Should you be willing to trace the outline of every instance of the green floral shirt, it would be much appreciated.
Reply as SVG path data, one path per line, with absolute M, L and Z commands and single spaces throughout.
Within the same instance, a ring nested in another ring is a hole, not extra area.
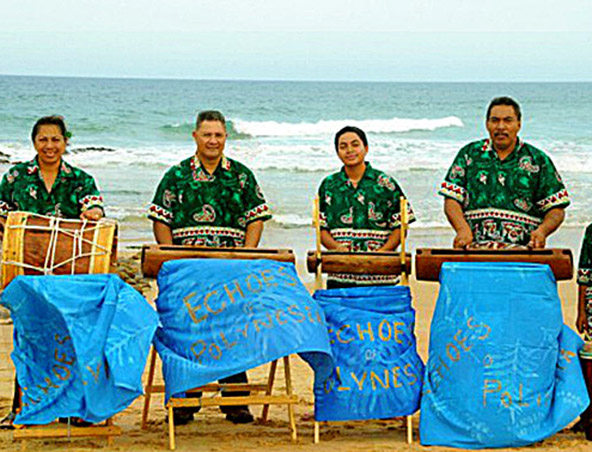
M 148 212 L 148 217 L 154 221 L 159 221 L 171 227 L 174 244 L 207 246 L 212 247 L 243 247 L 247 224 L 257 220 L 266 221 L 272 217 L 264 196 L 252 172 L 243 164 L 223 156 L 216 170 L 211 175 L 203 168 L 198 158 L 194 155 L 168 170 L 158 185 L 154 198 Z
M 42 179 L 37 157 L 32 160 L 20 163 L 10 168 L 3 178 L 0 184 L 0 216 L 5 217 L 9 211 L 24 211 L 39 214 L 74 219 L 78 219 L 83 211 L 96 207 L 103 209 L 103 200 L 92 176 L 80 169 L 70 165 L 62 160 L 58 175 L 49 194 Z
M 489 139 L 471 143 L 460 150 L 441 185 L 439 193 L 446 197 L 454 199 L 462 205 L 465 217 L 471 228 L 476 243 L 493 242 L 520 245 L 527 245 L 530 240 L 530 233 L 540 225 L 545 214 L 553 208 L 566 208 L 570 203 L 569 196 L 560 176 L 549 157 L 545 153 L 526 143 L 519 141 L 515 150 L 504 160 L 500 160 Z
M 405 195 L 394 179 L 383 172 L 375 169 L 366 161 L 366 169 L 356 188 L 343 169 L 325 178 L 318 189 L 321 228 L 327 230 L 336 241 L 345 245 L 353 252 L 375 251 L 382 247 L 387 241 L 392 231 L 401 226 L 400 197 Z M 329 274 L 329 279 L 340 283 L 367 284 L 396 284 L 399 278 L 385 275 Z M 409 223 L 416 220 L 410 205 L 407 205 Z
M 583 240 L 580 254 L 577 278 L 578 285 L 592 286 L 592 223 L 586 229 Z

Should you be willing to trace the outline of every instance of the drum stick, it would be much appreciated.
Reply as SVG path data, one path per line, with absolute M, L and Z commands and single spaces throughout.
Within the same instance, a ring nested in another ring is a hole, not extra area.
M 408 226 L 407 201 L 405 197 L 401 196 L 400 201 L 401 223 L 401 236 L 400 240 L 401 248 L 400 253 L 402 273 L 401 274 L 401 282 L 404 286 L 409 284 L 408 277 L 406 270 L 406 234 Z
M 320 205 L 318 196 L 316 196 L 314 200 L 313 209 L 313 224 L 315 229 L 316 241 L 316 256 L 318 264 L 316 269 L 315 280 L 315 290 L 323 289 L 322 270 L 321 243 L 320 215 Z

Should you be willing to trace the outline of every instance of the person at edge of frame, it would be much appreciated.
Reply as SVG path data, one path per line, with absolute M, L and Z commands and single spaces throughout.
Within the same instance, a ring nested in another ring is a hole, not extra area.
M 337 154 L 343 165 L 340 171 L 325 178 L 318 189 L 321 238 L 322 245 L 329 250 L 356 252 L 386 252 L 396 250 L 401 240 L 401 221 L 400 198 L 405 195 L 394 178 L 375 168 L 366 159 L 369 148 L 366 133 L 358 127 L 346 126 L 336 133 L 334 143 Z M 327 289 L 374 285 L 396 285 L 399 280 L 398 276 L 355 274 L 340 273 L 327 275 Z M 408 223 L 415 221 L 415 216 L 409 203 L 407 203 Z
M 585 344 L 580 353 L 580 360 L 589 395 L 592 401 L 592 222 L 586 229 L 582 243 L 577 274 L 578 294 L 578 311 L 576 325 L 579 332 L 584 335 Z M 580 421 L 572 428 L 577 431 L 584 431 L 587 440 L 592 441 L 592 406 L 589 406 L 580 416 Z
M 0 239 L 2 238 L 5 221 L 10 211 L 21 211 L 44 215 L 73 219 L 83 219 L 96 221 L 104 216 L 104 202 L 93 177 L 84 171 L 65 162 L 63 157 L 71 135 L 62 116 L 53 115 L 38 119 L 32 129 L 31 138 L 36 154 L 32 160 L 16 164 L 7 171 L 0 182 Z M 19 392 L 16 382 L 11 411 L 0 423 L 1 428 L 11 428 L 19 406 Z M 85 426 L 91 424 L 79 418 L 71 418 L 72 425 Z M 68 419 L 60 419 L 62 423 Z
M 169 169 L 160 182 L 148 211 L 148 218 L 153 221 L 153 231 L 156 241 L 161 244 L 193 245 L 211 247 L 237 247 L 254 248 L 258 246 L 265 222 L 272 217 L 264 196 L 252 172 L 244 164 L 224 156 L 224 151 L 227 138 L 226 121 L 222 113 L 215 111 L 203 111 L 198 114 L 193 135 L 196 146 L 195 154 Z M 234 423 L 251 423 L 254 419 L 247 406 L 224 406 L 220 408 L 226 415 L 226 419 Z M 175 424 L 187 424 L 200 408 L 175 408 L 174 417 Z M 219 383 L 248 383 L 246 371 L 236 375 L 221 379 Z M 249 392 L 233 392 L 222 395 L 235 396 L 247 396 Z M 201 393 L 187 393 L 192 397 L 201 397 Z

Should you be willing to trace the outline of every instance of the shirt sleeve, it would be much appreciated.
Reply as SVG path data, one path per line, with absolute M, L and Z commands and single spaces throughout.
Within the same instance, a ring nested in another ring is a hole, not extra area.
M 10 211 L 16 210 L 16 208 L 13 202 L 13 184 L 9 182 L 8 172 L 3 177 L 0 183 L 0 217 L 6 217 Z
M 466 147 L 459 151 L 447 173 L 444 180 L 441 184 L 440 189 L 438 193 L 444 197 L 453 199 L 464 205 L 466 200 L 467 178 L 467 163 L 470 158 Z
M 165 174 L 159 183 L 152 201 L 148 208 L 147 217 L 153 221 L 158 221 L 170 226 L 172 225 L 176 208 L 178 201 L 178 196 L 175 181 L 174 168 L 170 168 Z
M 592 286 L 592 223 L 587 228 L 584 235 L 580 255 L 577 277 L 577 283 L 581 285 Z
M 393 194 L 392 199 L 392 207 L 391 212 L 389 216 L 389 228 L 393 230 L 401 227 L 402 216 L 401 215 L 401 197 L 407 198 L 398 184 L 393 178 L 389 178 L 394 186 Z M 416 221 L 415 215 L 411 206 L 408 199 L 406 205 L 407 219 L 409 225 L 415 221 Z
M 245 173 L 246 175 L 246 179 L 243 190 L 244 190 L 244 206 L 245 210 L 244 214 L 245 224 L 247 225 L 255 221 L 266 221 L 272 218 L 271 212 L 264 195 L 252 172 L 249 171 Z
M 570 203 L 570 199 L 567 191 L 562 179 L 551 160 L 548 156 L 544 155 L 540 164 L 540 176 L 538 189 L 536 195 L 536 204 L 538 208 L 543 214 L 554 208 L 566 208 Z
M 329 230 L 328 221 L 328 209 L 330 201 L 330 195 L 327 191 L 326 186 L 326 179 L 322 181 L 322 182 L 318 189 L 319 209 L 319 217 L 320 228 L 325 230 Z
M 88 174 L 83 174 L 80 180 L 78 199 L 78 201 L 81 207 L 81 212 L 84 212 L 90 209 L 97 207 L 104 211 L 104 202 L 99 190 L 93 177 Z

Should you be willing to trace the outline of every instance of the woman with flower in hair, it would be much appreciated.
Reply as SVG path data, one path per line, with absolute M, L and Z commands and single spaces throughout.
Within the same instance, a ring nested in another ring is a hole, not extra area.
M 62 158 L 67 146 L 69 135 L 63 118 L 58 116 L 47 116 L 39 119 L 33 127 L 31 137 L 37 154 L 34 159 L 16 164 L 4 176 L 0 184 L 0 217 L 5 218 L 10 211 L 24 211 L 39 214 L 74 219 L 98 220 L 104 216 L 103 201 L 93 177 L 82 170 L 67 163 Z
M 62 157 L 65 152 L 69 136 L 64 120 L 59 116 L 47 116 L 39 119 L 33 127 L 31 135 L 32 141 L 37 154 L 34 159 L 16 164 L 8 170 L 0 183 L 0 225 L 4 226 L 4 221 L 10 211 L 21 211 L 70 219 L 83 219 L 96 221 L 104 216 L 103 199 L 92 176 L 80 169 L 65 162 Z M 0 427 L 11 428 L 18 404 L 18 392 L 16 387 L 12 410 L 6 418 L 0 422 Z

